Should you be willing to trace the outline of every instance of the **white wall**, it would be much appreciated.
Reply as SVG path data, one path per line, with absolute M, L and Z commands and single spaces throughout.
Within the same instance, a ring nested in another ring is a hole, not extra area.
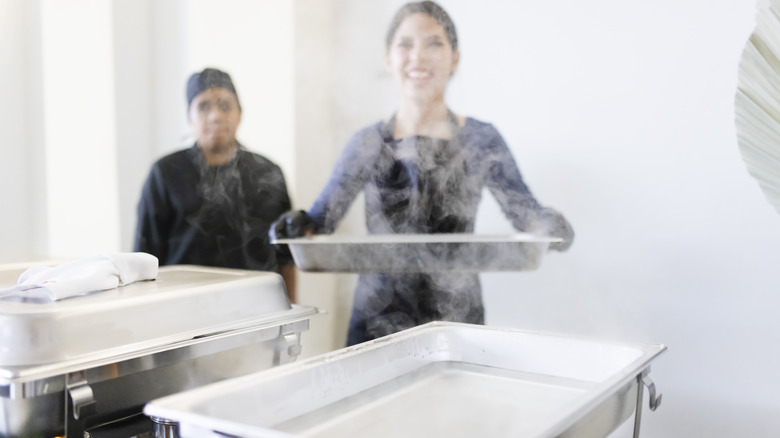
M 3 34 L 2 53 L 3 66 L 0 78 L 5 90 L 2 106 L 3 115 L 0 130 L 4 133 L 2 201 L 7 210 L 2 222 L 2 247 L 0 259 L 7 261 L 68 256 L 97 248 L 114 249 L 118 246 L 118 223 L 114 129 L 111 34 L 109 21 L 110 3 L 81 0 L 64 6 L 59 2 L 43 0 L 23 2 L 8 0 L 0 4 Z M 73 27 L 74 20 L 82 25 Z
M 0 125 L 4 138 L 0 147 L 4 158 L 0 162 L 0 197 L 8 212 L 0 224 L 0 260 L 6 261 L 31 258 L 33 250 L 30 245 L 32 232 L 27 226 L 33 218 L 32 205 L 30 201 L 32 193 L 27 177 L 27 165 L 31 162 L 30 131 L 27 127 L 30 102 L 28 79 L 30 69 L 25 54 L 31 52 L 33 44 L 25 36 L 25 29 L 29 28 L 28 10 L 29 4 L 21 0 L 0 2 L 0 71 L 4 72 L 1 77 L 5 83 L 15 85 L 4 87 L 4 99 L 0 99 Z
M 780 261 L 780 218 L 767 202 L 743 164 L 736 145 L 733 107 L 738 59 L 753 25 L 754 1 L 660 1 L 640 4 L 616 1 L 558 2 L 554 6 L 534 3 L 498 17 L 489 30 L 463 20 L 464 52 L 461 86 L 453 96 L 453 105 L 494 122 L 509 140 L 530 185 L 542 201 L 566 211 L 579 235 L 569 254 L 552 254 L 539 272 L 528 274 L 497 274 L 484 276 L 489 324 L 668 343 L 670 350 L 654 367 L 653 377 L 665 395 L 663 408 L 644 417 L 647 436 L 774 436 L 780 429 L 779 375 L 773 370 L 780 357 L 776 267 Z M 497 210 L 486 205 L 480 216 L 480 231 L 500 228 Z M 451 2 L 454 17 L 477 16 L 476 4 Z M 492 44 L 510 29 L 512 40 L 521 42 L 514 51 Z M 488 101 L 477 96 L 503 95 L 502 99 Z
M 48 213 L 48 253 L 55 257 L 70 257 L 102 250 L 117 250 L 119 246 L 118 180 L 117 176 L 115 111 L 113 71 L 113 26 L 111 20 L 111 3 L 100 0 L 77 0 L 66 3 L 50 0 L 42 0 L 41 5 L 42 76 L 45 159 L 39 169 L 45 174 Z

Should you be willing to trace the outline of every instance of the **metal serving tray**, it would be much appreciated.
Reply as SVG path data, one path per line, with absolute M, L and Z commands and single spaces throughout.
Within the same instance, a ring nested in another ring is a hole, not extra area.
M 265 318 L 274 313 L 282 317 L 292 308 L 286 295 L 282 277 L 274 273 L 189 266 L 162 266 L 156 280 L 133 283 L 126 286 L 82 296 L 55 301 L 8 297 L 0 299 L 0 366 L 30 365 L 73 360 L 98 354 L 113 356 L 151 346 L 183 340 L 210 333 L 246 326 L 252 319 Z
M 213 437 L 215 432 L 229 436 L 267 438 L 300 437 L 425 437 L 436 436 L 459 437 L 604 437 L 629 418 L 642 399 L 642 377 L 646 378 L 649 363 L 667 348 L 656 344 L 622 344 L 437 321 L 375 340 L 292 364 L 230 380 L 153 401 L 144 407 L 145 414 L 179 423 L 181 437 Z
M 462 234 L 403 234 L 381 235 L 320 235 L 291 239 L 278 239 L 274 243 L 288 245 L 298 268 L 305 271 L 320 272 L 370 272 L 403 273 L 446 271 L 476 272 L 499 271 L 524 271 L 537 269 L 550 243 L 559 242 L 560 238 L 523 233 L 508 235 Z
M 319 311 L 314 307 L 290 305 L 281 277 L 273 273 L 189 266 L 160 267 L 158 280 L 131 284 L 120 288 L 54 302 L 31 302 L 7 299 L 0 301 L 0 359 L 0 437 L 63 436 L 80 438 L 122 418 L 142 415 L 142 406 L 152 399 L 294 361 L 301 352 L 301 333 L 309 328 L 309 319 Z

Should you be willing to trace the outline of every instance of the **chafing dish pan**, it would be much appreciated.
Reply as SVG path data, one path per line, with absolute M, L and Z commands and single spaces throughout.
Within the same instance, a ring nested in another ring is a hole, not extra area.
M 622 344 L 437 321 L 375 340 L 292 364 L 207 386 L 150 402 L 144 409 L 146 414 L 178 422 L 182 437 L 230 436 L 264 438 L 305 437 L 437 437 L 604 437 L 628 419 L 642 400 L 642 377 L 646 377 L 650 362 L 667 348 L 656 344 Z
M 291 239 L 278 239 L 274 243 L 288 245 L 297 266 L 304 271 L 319 272 L 399 272 L 404 273 L 446 271 L 453 270 L 475 272 L 498 271 L 524 271 L 537 269 L 550 243 L 562 241 L 558 238 L 524 233 L 506 235 L 464 234 L 403 234 L 381 235 L 320 235 Z
M 314 307 L 290 305 L 281 276 L 275 273 L 188 266 L 170 266 L 160 268 L 157 280 L 134 283 L 123 287 L 59 301 L 30 301 L 8 297 L 0 300 L 0 437 L 56 436 L 83 437 L 84 433 L 125 417 L 142 415 L 142 407 L 149 400 L 227 378 L 239 376 L 295 360 L 301 350 L 301 333 L 309 328 L 309 319 L 318 312 Z

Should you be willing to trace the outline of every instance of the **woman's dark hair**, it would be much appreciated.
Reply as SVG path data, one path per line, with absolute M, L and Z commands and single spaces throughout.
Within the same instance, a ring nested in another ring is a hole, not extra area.
M 443 28 L 451 46 L 453 51 L 458 50 L 458 40 L 454 22 L 443 8 L 433 1 L 422 1 L 420 2 L 410 2 L 401 7 L 395 15 L 388 29 L 386 40 L 386 49 L 389 50 L 396 32 L 401 23 L 409 16 L 418 13 L 424 13 L 435 19 L 439 25 Z

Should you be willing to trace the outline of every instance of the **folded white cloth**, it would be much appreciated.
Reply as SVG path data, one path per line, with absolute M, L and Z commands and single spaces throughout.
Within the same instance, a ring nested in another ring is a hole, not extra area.
M 12 295 L 42 297 L 56 300 L 114 288 L 142 280 L 151 280 L 156 279 L 158 271 L 158 259 L 150 254 L 137 252 L 135 253 L 100 253 L 91 257 L 81 259 L 54 267 L 36 266 L 31 267 L 21 274 L 17 286 L 0 290 L 0 297 Z

